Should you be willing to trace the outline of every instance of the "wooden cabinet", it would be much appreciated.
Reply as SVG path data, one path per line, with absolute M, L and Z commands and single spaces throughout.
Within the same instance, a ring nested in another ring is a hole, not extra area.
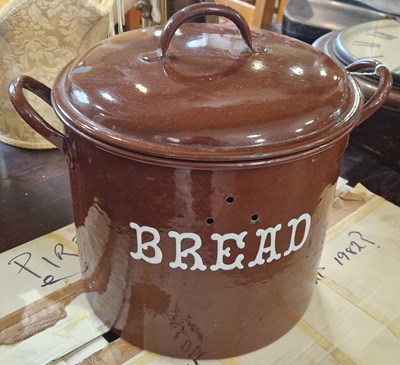
M 271 25 L 273 16 L 275 9 L 276 0 L 255 0 L 255 5 L 239 0 L 215 0 L 216 3 L 224 4 L 229 6 L 235 9 L 241 13 L 246 19 L 249 24 L 254 27 L 263 28 L 267 27 Z

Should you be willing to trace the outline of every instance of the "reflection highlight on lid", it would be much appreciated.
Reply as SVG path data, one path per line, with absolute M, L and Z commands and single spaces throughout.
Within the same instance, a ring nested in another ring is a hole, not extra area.
M 148 92 L 148 88 L 143 85 L 139 83 L 134 85 L 136 89 L 142 93 L 146 93 L 145 94 Z
M 252 142 L 253 145 L 258 145 L 263 144 L 267 141 L 266 140 L 264 137 L 263 139 L 261 134 L 250 134 L 252 135 L 247 135 L 246 138 L 254 140 Z
M 171 142 L 174 143 L 180 143 L 180 139 L 173 137 L 167 137 L 166 139 Z
M 293 66 L 289 67 L 289 71 L 291 74 L 300 76 L 304 74 L 304 71 L 302 67 L 295 65 L 297 66 Z
M 207 46 L 207 39 L 204 37 L 199 37 L 201 38 L 191 40 L 186 43 L 186 46 L 189 48 L 196 48 L 203 47 Z
M 254 140 L 254 143 L 257 144 L 263 144 L 267 141 L 266 140 L 265 138 L 261 138 Z
M 110 101 L 114 101 L 115 100 L 113 96 L 109 93 L 105 91 L 102 91 L 101 94 L 103 98 Z
M 265 63 L 262 61 L 258 60 L 254 60 L 252 63 L 252 69 L 256 71 L 261 71 L 265 69 L 266 67 Z
M 89 104 L 89 99 L 87 94 L 83 91 L 79 89 L 74 89 L 72 93 L 73 93 L 73 97 L 80 103 L 87 104 Z
M 327 75 L 327 70 L 324 68 L 323 67 L 320 71 L 320 75 L 324 77 L 328 76 Z

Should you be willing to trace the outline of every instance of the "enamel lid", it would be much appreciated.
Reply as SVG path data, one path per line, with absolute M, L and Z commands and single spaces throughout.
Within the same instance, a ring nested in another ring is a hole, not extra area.
M 93 47 L 66 67 L 56 80 L 52 94 L 54 109 L 66 125 L 95 141 L 125 150 L 174 159 L 217 161 L 259 159 L 287 155 L 319 146 L 349 131 L 360 116 L 362 105 L 362 97 L 352 77 L 322 52 L 302 42 L 264 30 L 250 30 L 242 16 L 231 8 L 210 3 L 200 3 L 188 7 L 175 14 L 163 29 L 159 27 L 130 31 L 107 39 Z M 208 14 L 222 15 L 232 20 L 237 26 L 193 23 L 181 24 L 194 17 Z

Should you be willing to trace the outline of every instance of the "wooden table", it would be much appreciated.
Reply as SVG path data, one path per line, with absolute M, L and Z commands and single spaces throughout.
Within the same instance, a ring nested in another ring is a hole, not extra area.
M 0 252 L 4 251 L 71 223 L 73 218 L 67 164 L 62 153 L 57 150 L 42 151 L 21 149 L 0 143 Z

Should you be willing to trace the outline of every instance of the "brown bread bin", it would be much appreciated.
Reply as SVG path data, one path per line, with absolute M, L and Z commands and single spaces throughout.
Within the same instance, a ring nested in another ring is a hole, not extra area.
M 171 356 L 195 359 L 232 357 L 266 346 L 290 330 L 304 313 L 312 295 L 336 181 L 350 131 L 371 114 L 383 103 L 391 88 L 391 76 L 387 68 L 371 60 L 362 61 L 345 70 L 320 51 L 298 41 L 263 30 L 250 31 L 243 17 L 230 8 L 210 3 L 200 3 L 186 8 L 175 14 L 163 29 L 159 27 L 132 31 L 105 40 L 65 67 L 57 79 L 52 90 L 28 76 L 17 77 L 10 85 L 11 98 L 18 112 L 33 128 L 64 152 L 68 161 L 82 271 L 87 287 L 87 296 L 99 317 L 128 341 L 144 349 Z M 55 130 L 28 104 L 23 92 L 24 88 L 35 93 L 52 106 L 65 127 L 63 132 Z M 361 71 L 373 69 L 380 78 L 378 90 L 367 103 L 349 71 Z M 183 23 L 194 17 L 210 14 L 226 16 L 238 26 Z

